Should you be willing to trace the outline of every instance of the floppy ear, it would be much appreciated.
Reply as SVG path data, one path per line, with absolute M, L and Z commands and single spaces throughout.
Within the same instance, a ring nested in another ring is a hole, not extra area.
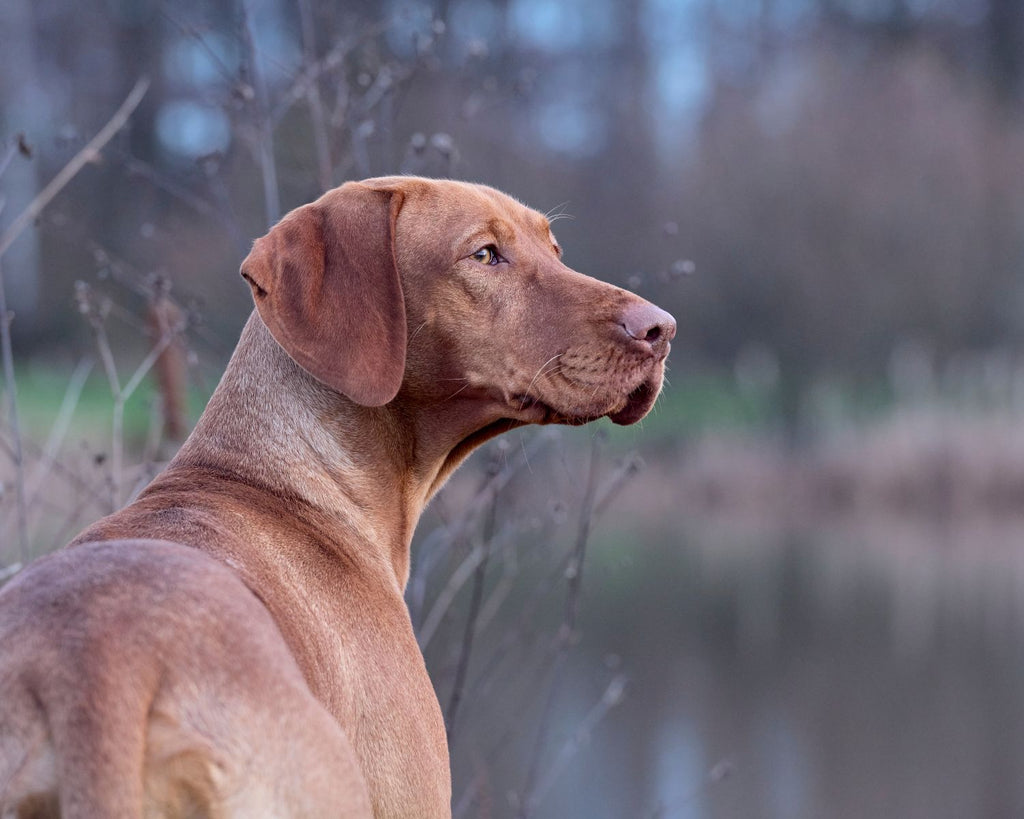
M 293 360 L 321 382 L 364 406 L 381 406 L 394 399 L 403 380 L 406 349 L 406 313 L 394 252 L 395 222 L 404 197 L 399 190 L 377 190 L 358 183 L 348 183 L 285 216 L 267 235 L 257 240 L 241 268 L 241 274 L 251 284 L 258 313 L 274 337 Z

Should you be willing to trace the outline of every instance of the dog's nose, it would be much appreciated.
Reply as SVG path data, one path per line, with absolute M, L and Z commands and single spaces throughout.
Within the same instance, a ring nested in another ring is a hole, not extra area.
M 631 338 L 648 343 L 655 352 L 660 352 L 665 349 L 676 333 L 676 321 L 669 313 L 646 301 L 639 301 L 628 306 L 621 315 L 620 324 Z

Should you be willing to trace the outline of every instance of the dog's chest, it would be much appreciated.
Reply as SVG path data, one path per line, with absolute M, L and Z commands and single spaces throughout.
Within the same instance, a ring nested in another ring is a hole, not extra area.
M 381 583 L 330 561 L 309 564 L 308 559 L 299 567 L 278 565 L 275 577 L 259 591 L 313 692 L 341 724 L 355 749 L 374 802 L 376 816 L 450 816 L 450 776 L 447 744 L 441 711 L 412 629 L 405 603 L 396 591 L 383 591 Z
M 400 599 L 387 601 L 375 600 L 373 607 L 355 606 L 333 621 L 338 625 L 319 629 L 318 646 L 305 645 L 292 648 L 315 696 L 324 703 L 346 731 L 360 760 L 378 816 L 450 816 L 450 775 L 447 745 L 441 710 L 413 634 L 404 602 Z

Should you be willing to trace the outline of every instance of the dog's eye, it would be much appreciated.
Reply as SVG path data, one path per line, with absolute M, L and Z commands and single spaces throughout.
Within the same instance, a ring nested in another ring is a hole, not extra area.
M 493 245 L 488 245 L 478 250 L 472 254 L 472 258 L 481 263 L 492 266 L 497 264 L 501 261 L 504 261 Z

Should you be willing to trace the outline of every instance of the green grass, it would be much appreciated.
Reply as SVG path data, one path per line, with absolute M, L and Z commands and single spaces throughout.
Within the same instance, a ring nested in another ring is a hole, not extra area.
M 674 441 L 716 432 L 770 433 L 778 430 L 783 422 L 782 409 L 776 393 L 769 390 L 757 392 L 740 389 L 728 372 L 700 372 L 674 375 L 666 386 L 652 413 L 640 423 L 629 427 L 619 427 L 607 422 L 602 423 L 615 449 L 636 448 L 647 451 Z M 18 374 L 18 405 L 26 437 L 41 442 L 48 436 L 64 399 L 70 378 L 70 370 L 46 365 L 20 367 Z M 110 440 L 113 400 L 109 386 L 99 367 L 92 371 L 78 400 L 68 437 L 69 441 L 84 439 L 99 444 Z M 130 447 L 144 440 L 151 424 L 151 410 L 155 388 L 153 382 L 147 378 L 126 403 L 124 417 L 125 443 Z M 840 414 L 849 419 L 879 414 L 892 400 L 879 389 L 852 388 L 832 390 L 833 401 L 838 402 Z M 209 397 L 205 392 L 193 388 L 189 397 L 189 415 L 192 421 L 198 417 Z
M 71 378 L 71 371 L 55 367 L 38 365 L 19 368 L 16 375 L 19 417 L 24 437 L 41 443 L 49 436 L 65 399 Z M 90 373 L 75 404 L 67 441 L 84 440 L 97 443 L 109 441 L 112 427 L 114 399 L 108 381 L 97 366 Z M 155 384 L 147 378 L 127 400 L 124 407 L 123 428 L 126 445 L 131 446 L 142 442 L 147 435 L 152 421 L 152 408 L 155 395 Z M 194 421 L 208 398 L 197 391 L 189 394 L 189 415 Z
M 647 448 L 678 438 L 725 430 L 758 430 L 771 427 L 778 422 L 779 410 L 769 396 L 754 396 L 738 389 L 732 379 L 725 375 L 702 374 L 676 378 L 666 387 L 653 412 L 639 424 L 629 427 L 605 424 L 614 446 Z M 57 417 L 70 381 L 70 370 L 52 366 L 36 365 L 18 368 L 17 379 L 19 413 L 25 437 L 40 442 L 45 441 Z M 97 445 L 110 441 L 113 401 L 109 384 L 99 367 L 93 369 L 77 401 L 67 441 L 86 440 Z M 127 446 L 143 442 L 149 430 L 155 386 L 148 378 L 126 402 L 124 414 L 124 434 Z M 195 421 L 210 396 L 194 389 L 189 396 L 190 418 Z

